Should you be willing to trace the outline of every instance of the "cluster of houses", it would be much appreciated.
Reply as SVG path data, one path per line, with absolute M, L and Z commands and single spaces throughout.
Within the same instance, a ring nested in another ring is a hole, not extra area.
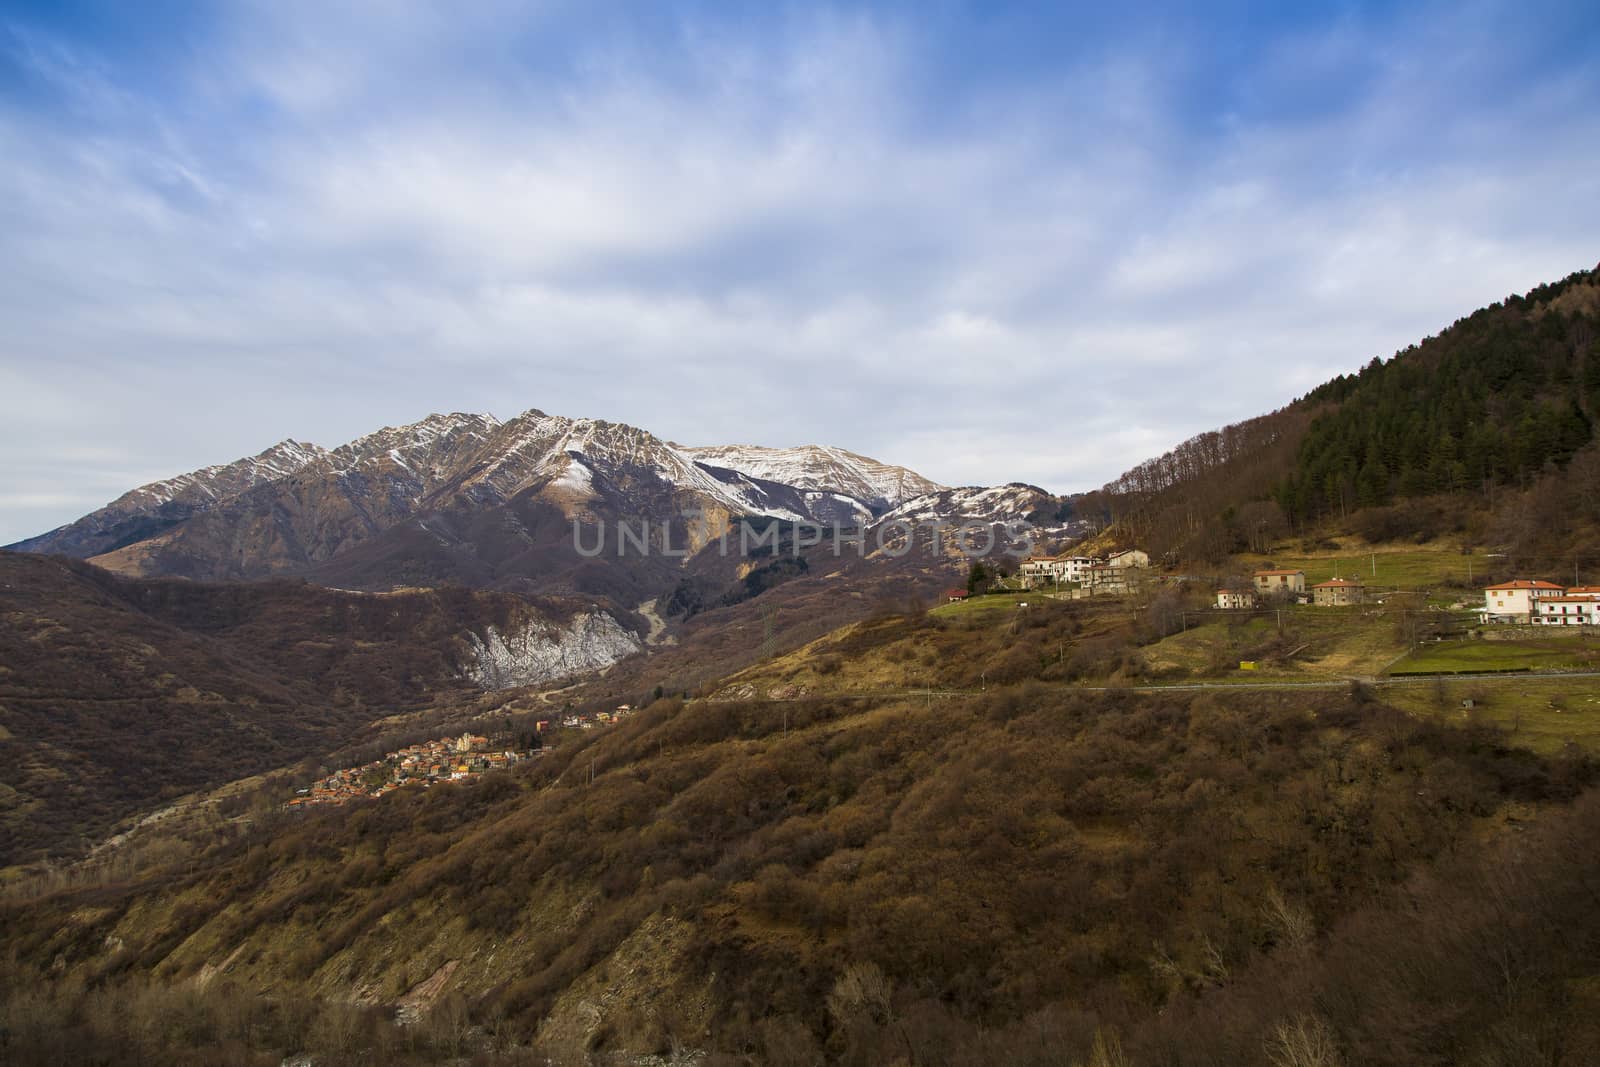
M 1025 560 L 1019 568 L 1017 577 L 1023 588 L 1060 591 L 1074 596 L 1123 595 L 1133 592 L 1141 571 L 1151 566 L 1148 554 L 1138 549 L 1127 549 L 1101 557 L 1080 555 L 1032 556 Z
M 590 713 L 571 713 L 561 717 L 560 724 L 563 728 L 575 729 L 592 729 L 598 726 L 612 725 L 620 722 L 633 714 L 633 709 L 629 704 L 619 705 L 614 711 L 601 711 Z M 545 731 L 552 720 L 542 720 L 536 724 L 538 731 Z
M 1541 580 L 1518 579 L 1485 588 L 1485 604 L 1480 616 L 1482 622 L 1489 624 L 1499 623 L 1568 626 L 1600 626 L 1600 586 L 1564 586 Z
M 1600 586 L 1564 586 L 1543 580 L 1519 579 L 1486 587 L 1481 622 L 1556 626 L 1600 626 Z M 1217 589 L 1215 605 L 1219 609 L 1236 610 L 1253 608 L 1268 600 L 1332 607 L 1363 603 L 1364 589 L 1360 579 L 1335 578 L 1307 587 L 1305 573 L 1300 570 L 1265 569 L 1254 572 L 1251 586 Z
M 1253 572 L 1251 587 L 1230 587 L 1216 590 L 1215 606 L 1221 609 L 1236 610 L 1253 608 L 1268 600 L 1307 604 L 1324 607 L 1348 606 L 1362 603 L 1366 594 L 1360 579 L 1335 577 L 1307 587 L 1305 571 L 1286 569 L 1263 569 Z
M 495 770 L 505 769 L 542 755 L 543 748 L 521 751 L 491 743 L 489 738 L 467 732 L 457 737 L 431 740 L 389 752 L 383 758 L 364 765 L 341 769 L 299 791 L 289 802 L 290 807 L 337 804 L 364 797 L 380 797 L 400 787 L 410 785 L 430 786 L 436 783 L 467 779 Z M 559 719 L 539 720 L 534 726 L 541 735 L 557 726 L 573 729 L 588 729 L 615 724 L 633 714 L 631 705 L 622 705 L 612 711 L 567 714 Z
M 365 765 L 338 770 L 305 789 L 289 802 L 291 806 L 341 804 L 360 797 L 378 797 L 402 786 L 416 784 L 426 786 L 439 782 L 459 780 L 512 766 L 537 754 L 538 750 L 518 752 L 512 749 L 492 749 L 487 737 L 464 733 L 458 738 L 443 738 L 412 745 L 386 754 L 383 758 Z

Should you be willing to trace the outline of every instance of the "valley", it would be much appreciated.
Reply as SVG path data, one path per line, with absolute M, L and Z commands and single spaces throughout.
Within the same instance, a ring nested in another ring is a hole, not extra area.
M 0 16 L 0 1067 L 1600 1067 L 1600 3 L 1082 5 L 954 2 L 330 3 L 18 0 Z
M 1588 272 L 1467 318 L 1421 345 L 1250 423 L 1198 438 L 1093 492 L 1060 497 L 1024 483 L 953 488 L 842 449 L 675 445 L 633 426 L 547 415 L 437 415 L 329 450 L 297 443 L 134 490 L 108 507 L 0 556 L 0 927 L 0 1035 L 18 1062 L 396 1063 L 1285 1065 L 1284 1043 L 1327 1039 L 1348 1064 L 1586 1063 L 1596 1049 L 1592 838 L 1600 818 L 1600 559 L 1600 441 L 1518 432 L 1527 413 L 1588 401 L 1593 353 L 1574 354 L 1573 294 L 1599 288 Z M 1444 435 L 1481 399 L 1494 431 L 1412 458 L 1394 404 L 1414 395 Z M 968 558 L 948 532 L 1027 536 L 1030 552 Z M 1489 397 L 1472 383 L 1507 364 L 1538 385 Z M 645 531 L 627 551 L 585 548 L 623 521 Z M 1415 367 L 1447 366 L 1472 388 L 1445 389 Z M 862 549 L 841 552 L 818 531 L 838 529 Z

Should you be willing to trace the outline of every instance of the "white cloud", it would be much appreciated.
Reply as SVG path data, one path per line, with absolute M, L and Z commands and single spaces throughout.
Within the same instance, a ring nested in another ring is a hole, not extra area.
M 71 110 L 0 103 L 0 271 L 1 458 L 8 476 L 0 542 L 30 534 L 114 496 L 103 472 L 151 477 L 251 453 L 287 435 L 329 444 L 436 409 L 546 410 L 627 420 L 682 441 L 834 442 L 954 482 L 1033 481 L 1056 490 L 1088 489 L 1192 433 L 1276 407 L 1317 382 L 1432 333 L 1475 306 L 1587 264 L 1600 207 L 1594 73 L 1558 69 L 1462 107 L 1437 66 L 1471 78 L 1498 24 L 1436 12 L 1399 28 L 1340 23 L 1332 33 L 1283 39 L 1237 72 L 1195 49 L 1127 41 L 1030 82 L 998 78 L 946 103 L 923 51 L 925 27 L 860 15 L 789 14 L 764 34 L 681 18 L 637 35 L 579 36 L 572 52 L 543 39 L 574 11 L 554 6 L 528 18 L 480 8 L 461 18 L 419 5 L 380 20 L 267 3 L 245 10 L 173 77 L 186 92 L 159 94 L 70 43 L 28 37 L 24 58 Z M 1185 95 L 1199 78 L 1217 99 L 1203 108 Z M 70 452 L 83 447 L 125 458 L 114 464 Z

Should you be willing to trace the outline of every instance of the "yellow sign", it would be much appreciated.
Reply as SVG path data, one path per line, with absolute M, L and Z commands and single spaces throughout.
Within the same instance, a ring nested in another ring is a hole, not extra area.
M 1258 665 L 1256 661 L 1240 661 L 1239 670 L 1252 671 L 1256 670 Z

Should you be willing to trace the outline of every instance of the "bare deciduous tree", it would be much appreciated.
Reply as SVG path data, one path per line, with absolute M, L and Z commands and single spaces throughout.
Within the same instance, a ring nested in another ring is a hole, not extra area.
M 1300 1014 L 1279 1023 L 1266 1043 L 1266 1054 L 1274 1067 L 1342 1067 L 1343 1059 L 1332 1030 L 1322 1018 L 1314 1015 Z

